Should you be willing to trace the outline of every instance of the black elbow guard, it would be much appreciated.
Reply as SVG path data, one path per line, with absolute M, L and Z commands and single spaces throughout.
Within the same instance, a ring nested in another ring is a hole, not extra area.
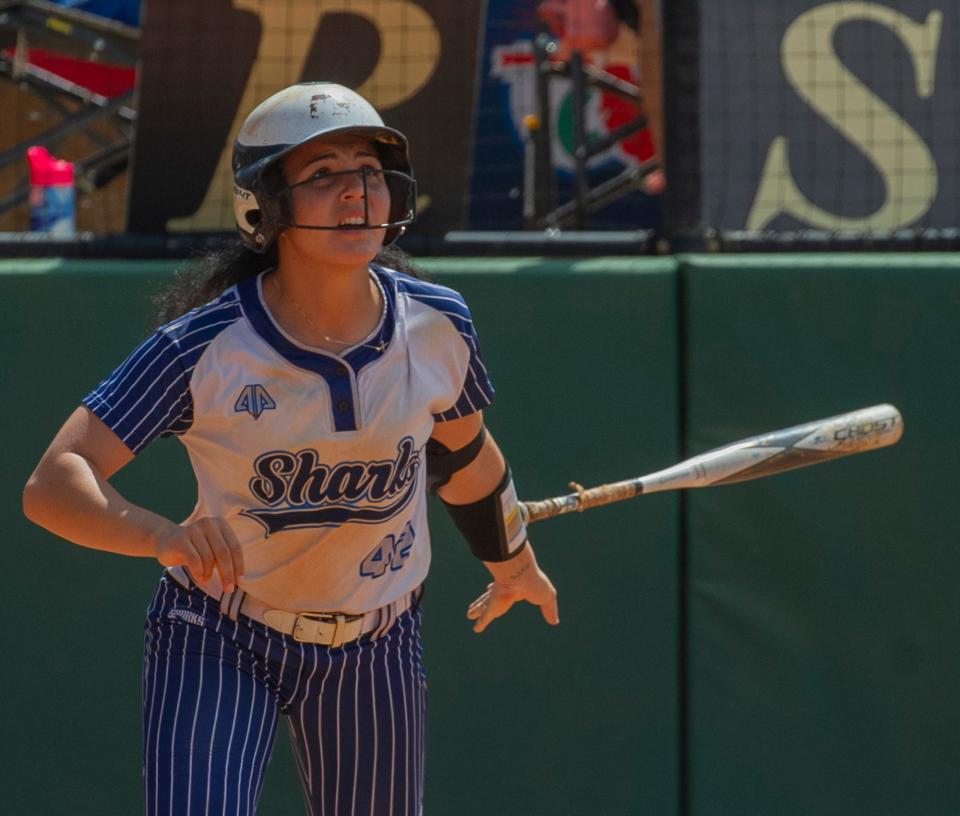
M 444 503 L 456 526 L 467 542 L 474 556 L 485 562 L 501 562 L 511 559 L 522 551 L 526 541 L 526 528 L 517 499 L 509 466 L 507 466 L 503 479 L 497 488 L 488 496 L 474 503 L 463 505 Z
M 443 444 L 432 438 L 428 439 L 425 450 L 427 471 L 426 486 L 431 493 L 436 493 L 437 489 L 446 484 L 455 473 L 470 464 L 479 454 L 484 444 L 486 436 L 486 428 L 482 426 L 475 438 L 462 448 L 452 452 Z

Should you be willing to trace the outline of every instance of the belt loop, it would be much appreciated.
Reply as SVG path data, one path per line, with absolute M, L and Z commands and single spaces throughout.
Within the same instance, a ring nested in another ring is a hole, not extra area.
M 374 639 L 378 639 L 384 635 L 392 626 L 396 618 L 396 600 L 378 610 L 380 614 L 380 619 L 374 635 Z
M 245 591 L 239 588 L 233 593 L 234 597 L 234 600 L 231 604 L 231 610 L 230 619 L 236 621 L 238 616 L 241 611 L 247 595 Z
M 342 614 L 333 615 L 334 623 L 334 632 L 332 640 L 330 644 L 330 648 L 342 647 L 343 641 L 345 618 Z
M 238 588 L 234 591 L 229 593 L 223 593 L 220 600 L 220 608 L 221 614 L 225 616 L 230 620 L 236 622 L 246 594 L 243 590 Z
M 385 632 L 384 622 L 387 618 L 386 610 L 382 607 L 376 611 L 378 617 L 376 626 L 374 626 L 371 632 L 371 639 L 376 640 L 383 636 Z

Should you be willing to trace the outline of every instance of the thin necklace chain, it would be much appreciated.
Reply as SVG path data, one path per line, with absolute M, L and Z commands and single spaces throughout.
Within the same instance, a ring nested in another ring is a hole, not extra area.
M 365 347 L 373 349 L 382 353 L 387 345 L 381 340 L 378 344 L 362 343 L 357 343 L 332 337 L 324 333 L 320 328 L 302 308 L 297 301 L 287 294 L 280 281 L 278 274 L 274 272 L 272 277 L 282 298 L 291 304 L 300 315 L 324 340 L 342 345 L 348 347 Z

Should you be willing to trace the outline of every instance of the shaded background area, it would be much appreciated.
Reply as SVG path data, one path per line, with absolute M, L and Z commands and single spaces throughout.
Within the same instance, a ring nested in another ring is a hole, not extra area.
M 956 255 L 695 257 L 685 264 L 687 445 L 696 452 L 742 436 L 747 429 L 771 429 L 876 403 L 893 402 L 904 415 L 904 437 L 894 448 L 739 486 L 692 492 L 687 498 L 688 562 L 689 779 L 690 813 L 707 816 L 742 813 L 813 814 L 952 814 L 960 810 L 960 784 L 953 766 L 960 747 L 960 715 L 955 692 L 960 666 L 960 596 L 955 590 L 960 562 L 955 494 L 960 464 L 953 426 L 960 415 L 960 259 Z

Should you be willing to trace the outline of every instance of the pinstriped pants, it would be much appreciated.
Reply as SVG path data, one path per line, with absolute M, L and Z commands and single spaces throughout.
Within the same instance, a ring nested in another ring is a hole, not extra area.
M 219 603 L 198 589 L 186 590 L 164 576 L 149 609 L 146 623 L 143 695 L 145 813 L 172 816 L 254 814 L 281 713 L 286 717 L 301 777 L 308 813 L 314 816 L 421 816 L 424 774 L 426 680 L 421 660 L 420 607 L 401 614 L 387 634 L 374 641 L 368 636 L 336 648 L 298 642 L 240 614 L 237 622 L 220 614 Z

